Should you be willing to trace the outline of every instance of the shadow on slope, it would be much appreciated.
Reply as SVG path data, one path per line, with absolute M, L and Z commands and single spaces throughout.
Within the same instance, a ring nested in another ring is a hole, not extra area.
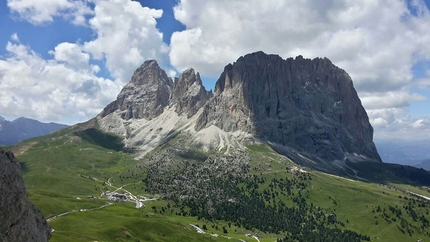
M 397 183 L 406 183 L 411 185 L 420 186 L 430 186 L 430 172 L 426 170 L 404 165 L 386 163 L 368 162 L 356 162 L 358 163 L 347 162 L 348 167 L 357 171 L 357 176 L 372 182 L 384 183 L 388 182 Z
M 93 144 L 100 146 L 104 148 L 113 150 L 117 151 L 121 151 L 124 147 L 122 141 L 119 137 L 112 134 L 105 133 L 93 127 L 93 128 L 86 129 L 84 130 L 80 130 L 74 133 L 77 135 L 84 140 L 85 140 Z

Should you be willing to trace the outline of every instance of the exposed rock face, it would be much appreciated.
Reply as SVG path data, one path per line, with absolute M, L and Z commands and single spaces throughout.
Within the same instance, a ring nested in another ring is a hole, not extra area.
M 206 91 L 202 85 L 199 74 L 192 69 L 187 70 L 173 83 L 158 66 L 155 61 L 147 61 L 136 71 L 131 81 L 120 93 L 117 100 L 109 105 L 98 117 L 101 127 L 107 131 L 111 131 L 113 127 L 123 127 L 116 130 L 117 134 L 128 134 L 130 146 L 143 145 L 147 147 L 155 147 L 169 139 L 173 133 L 184 131 L 190 132 L 190 139 L 198 139 L 186 145 L 215 147 L 219 150 L 234 143 L 240 143 L 242 139 L 252 138 L 257 141 L 266 142 L 279 151 L 301 164 L 328 171 L 342 171 L 344 161 L 381 161 L 373 142 L 373 129 L 370 124 L 349 76 L 345 71 L 332 64 L 327 58 L 305 59 L 301 56 L 284 60 L 276 55 L 268 55 L 262 52 L 256 52 L 239 58 L 235 63 L 227 65 L 216 84 L 214 94 Z M 145 121 L 123 122 L 130 119 L 145 119 Z M 114 112 L 118 114 L 104 118 Z M 212 141 L 221 142 L 218 146 Z
M 206 106 L 196 125 L 196 129 L 201 129 L 213 124 L 227 131 L 241 130 L 251 132 L 257 138 L 282 146 L 292 148 L 322 162 L 330 162 L 337 160 L 351 159 L 355 156 L 364 159 L 381 161 L 373 142 L 373 129 L 368 120 L 368 116 L 363 108 L 349 76 L 345 71 L 332 64 L 327 58 L 305 59 L 299 55 L 296 59 L 291 58 L 284 60 L 276 55 L 267 55 L 262 52 L 257 52 L 240 58 L 232 65 L 226 66 L 215 87 L 215 96 Z
M 144 62 L 134 73 L 130 81 L 121 91 L 116 100 L 107 106 L 99 116 L 103 117 L 118 110 L 122 111 L 121 118 L 125 120 L 132 119 L 145 119 L 150 120 L 160 115 L 166 107 L 175 105 L 175 110 L 179 115 L 184 114 L 188 117 L 193 116 L 207 101 L 213 94 L 205 90 L 199 75 L 192 68 L 185 71 L 173 82 L 167 75 L 164 70 L 160 68 L 155 60 L 150 60 Z
M 172 94 L 171 99 L 171 103 L 176 105 L 175 111 L 179 114 L 186 113 L 188 118 L 189 117 L 193 116 L 209 99 L 212 95 L 212 93 L 207 91 L 202 84 L 199 73 L 195 73 L 194 69 L 187 69 L 175 80 Z
M 155 60 L 150 60 L 144 62 L 134 73 L 131 80 L 122 90 L 115 101 L 114 101 L 107 106 L 100 115 L 103 117 L 117 110 L 121 110 L 121 117 L 126 120 L 133 118 L 138 119 L 144 118 L 150 120 L 162 113 L 164 109 L 169 103 L 169 98 L 173 82 L 167 75 L 164 70 L 160 68 Z
M 27 195 L 22 177 L 20 165 L 12 152 L 6 152 L 0 148 L 0 222 L 0 241 L 48 241 L 51 236 L 51 229 L 39 209 L 29 201 Z

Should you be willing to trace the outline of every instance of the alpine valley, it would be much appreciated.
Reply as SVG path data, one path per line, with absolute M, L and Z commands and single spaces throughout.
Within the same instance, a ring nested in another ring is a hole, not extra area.
M 189 68 L 172 81 L 154 60 L 145 61 L 134 73 L 130 81 L 113 101 L 95 118 L 45 136 L 26 140 L 10 148 L 20 161 L 29 198 L 42 212 L 53 230 L 51 241 L 317 241 L 430 241 L 430 172 L 414 167 L 383 163 L 373 142 L 373 129 L 348 74 L 325 58 L 307 59 L 300 57 L 284 59 L 278 56 L 257 52 L 241 57 L 224 68 L 212 92 L 204 88 L 198 72 Z

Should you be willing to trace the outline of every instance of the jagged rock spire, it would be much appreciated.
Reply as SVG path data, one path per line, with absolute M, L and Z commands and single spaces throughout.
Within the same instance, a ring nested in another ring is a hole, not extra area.
M 212 95 L 212 93 L 207 91 L 206 90 L 203 85 L 198 72 L 197 73 L 191 68 L 186 70 L 175 80 L 173 90 L 171 97 L 171 103 L 176 105 L 176 109 L 175 111 L 179 114 L 186 113 L 188 117 L 193 116 L 209 99 Z
M 157 116 L 162 113 L 164 109 L 169 103 L 169 97 L 173 83 L 170 77 L 168 77 L 165 71 L 161 69 L 155 60 L 148 60 L 143 63 L 134 73 L 130 81 L 122 90 L 115 101 L 111 103 L 104 109 L 100 115 L 103 117 L 117 110 L 121 110 L 121 117 L 126 120 L 133 118 L 138 119 L 144 118 L 149 120 Z

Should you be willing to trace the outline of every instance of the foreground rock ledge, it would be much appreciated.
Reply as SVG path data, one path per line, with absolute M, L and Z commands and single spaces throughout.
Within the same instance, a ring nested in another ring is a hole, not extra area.
M 48 241 L 51 236 L 51 229 L 41 212 L 36 206 L 29 201 L 26 191 L 19 162 L 15 157 L 13 153 L 9 151 L 7 152 L 0 148 L 0 241 L 5 242 L 19 242 L 30 241 L 34 242 L 39 241 Z

